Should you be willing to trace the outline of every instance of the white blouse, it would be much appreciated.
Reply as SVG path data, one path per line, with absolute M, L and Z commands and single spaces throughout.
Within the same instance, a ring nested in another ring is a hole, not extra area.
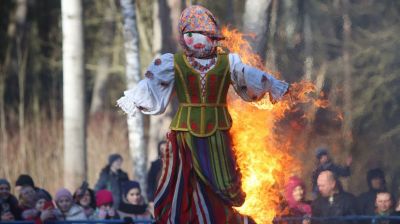
M 174 86 L 174 54 L 168 53 L 160 56 L 152 61 L 145 74 L 146 78 L 142 80 L 132 89 L 125 91 L 123 96 L 116 102 L 120 108 L 130 116 L 134 116 L 138 109 L 145 114 L 162 114 L 168 105 Z M 281 99 L 288 89 L 288 85 L 286 82 L 276 79 L 269 74 L 243 63 L 238 54 L 229 54 L 229 61 L 231 76 L 231 82 L 238 95 L 245 101 L 255 101 L 261 99 L 267 91 L 271 96 L 273 100 L 277 101 Z M 203 65 L 210 62 L 206 59 L 195 60 Z M 203 76 L 207 71 L 199 73 Z

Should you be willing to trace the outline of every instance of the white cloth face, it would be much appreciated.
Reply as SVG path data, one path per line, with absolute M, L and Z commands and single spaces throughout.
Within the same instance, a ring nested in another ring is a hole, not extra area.
M 201 58 L 212 54 L 212 53 L 215 49 L 218 40 L 214 40 L 207 36 L 199 33 L 189 32 L 188 32 L 184 34 L 183 38 L 186 45 L 193 55 L 195 57 Z

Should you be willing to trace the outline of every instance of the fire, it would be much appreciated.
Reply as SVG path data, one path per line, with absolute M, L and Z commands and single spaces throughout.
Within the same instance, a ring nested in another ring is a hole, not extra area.
M 255 103 L 246 103 L 231 91 L 228 98 L 229 110 L 233 120 L 233 126 L 230 131 L 232 135 L 235 152 L 242 175 L 243 189 L 246 193 L 246 202 L 240 207 L 236 208 L 239 212 L 250 216 L 258 223 L 271 223 L 278 211 L 277 207 L 280 201 L 285 182 L 291 175 L 297 173 L 301 170 L 300 163 L 290 152 L 290 147 L 294 144 L 289 137 L 279 136 L 275 131 L 275 123 L 284 117 L 286 112 L 292 108 L 294 104 L 308 102 L 311 100 L 309 94 L 315 92 L 315 86 L 311 83 L 303 81 L 301 82 L 292 84 L 290 94 L 286 95 L 282 101 L 274 105 L 269 102 L 268 96 L 259 102 Z M 276 76 L 280 74 L 266 70 L 259 56 L 253 53 L 249 44 L 237 30 L 230 30 L 224 27 L 222 31 L 226 38 L 222 43 L 223 47 L 227 48 L 230 52 L 234 52 L 239 54 L 243 62 L 268 72 Z M 317 103 L 322 104 L 322 101 Z

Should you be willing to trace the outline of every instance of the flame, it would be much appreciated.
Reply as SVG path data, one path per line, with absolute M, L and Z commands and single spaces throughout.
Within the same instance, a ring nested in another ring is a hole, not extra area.
M 232 136 L 234 148 L 237 159 L 242 175 L 242 187 L 246 194 L 246 199 L 244 204 L 240 207 L 236 208 L 240 213 L 251 216 L 258 223 L 271 223 L 278 211 L 277 207 L 280 201 L 285 182 L 290 176 L 301 171 L 300 161 L 294 157 L 290 149 L 294 144 L 290 137 L 275 133 L 275 123 L 285 117 L 285 112 L 293 109 L 295 104 L 311 102 L 312 98 L 309 96 L 316 91 L 315 85 L 309 82 L 303 81 L 291 84 L 290 93 L 286 95 L 282 101 L 274 105 L 269 101 L 267 97 L 256 103 L 247 103 L 243 101 L 231 90 L 228 98 L 229 110 L 233 120 L 233 125 L 230 131 Z M 251 65 L 267 72 L 279 77 L 279 73 L 267 70 L 258 55 L 254 54 L 248 42 L 244 39 L 244 35 L 236 30 L 231 30 L 225 27 L 221 30 L 225 38 L 221 44 L 231 52 L 238 53 L 244 63 Z M 317 106 L 326 105 L 324 101 L 313 102 Z M 300 125 L 295 122 L 293 126 Z

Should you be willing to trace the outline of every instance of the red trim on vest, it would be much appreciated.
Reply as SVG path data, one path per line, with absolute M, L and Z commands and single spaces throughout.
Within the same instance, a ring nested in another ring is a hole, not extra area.
M 188 74 L 187 78 L 189 83 L 188 84 L 188 88 L 192 103 L 200 103 L 200 97 L 198 93 L 198 86 L 197 79 L 195 74 Z
M 216 103 L 217 93 L 217 86 L 216 88 L 217 80 L 217 75 L 213 74 L 211 74 L 210 73 L 208 82 L 209 81 L 208 90 L 209 94 L 208 97 L 208 101 L 211 103 Z

